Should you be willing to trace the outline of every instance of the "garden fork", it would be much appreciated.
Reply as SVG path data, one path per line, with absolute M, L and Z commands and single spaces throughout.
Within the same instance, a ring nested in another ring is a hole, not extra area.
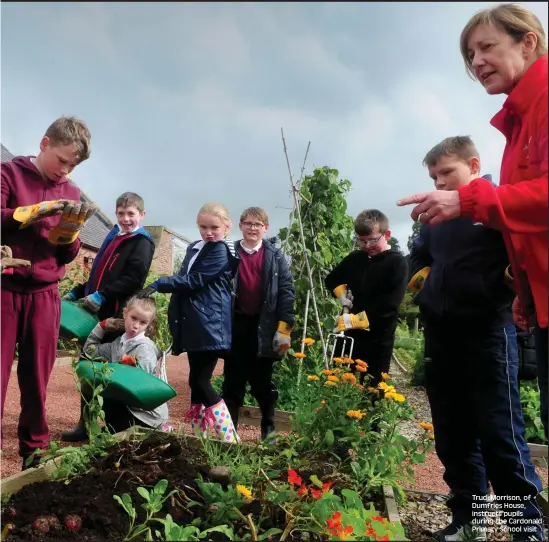
M 331 354 L 330 361 L 332 365 L 336 348 L 339 340 L 342 344 L 341 351 L 341 355 L 338 357 L 348 357 L 352 359 L 353 350 L 354 346 L 354 338 L 345 335 L 345 331 L 342 331 L 338 333 L 332 333 L 328 335 L 328 349 L 330 349 L 330 345 L 332 340 L 331 348 Z M 343 315 L 350 313 L 350 308 L 347 306 L 343 306 Z M 352 300 L 352 295 L 349 290 L 346 295 L 348 299 Z M 346 349 L 349 344 L 350 346 L 349 351 L 346 356 Z

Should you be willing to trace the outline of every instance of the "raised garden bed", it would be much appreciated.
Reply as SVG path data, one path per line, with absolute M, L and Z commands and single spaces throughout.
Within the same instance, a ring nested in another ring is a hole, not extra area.
M 251 488 L 254 497 L 237 502 L 238 513 L 225 511 L 222 494 L 218 494 L 215 504 L 206 499 L 197 479 L 202 478 L 206 484 L 219 482 L 226 491 L 234 486 L 224 472 L 212 471 L 211 450 L 208 456 L 201 441 L 192 437 L 183 437 L 174 433 L 149 432 L 145 434 L 133 429 L 117 435 L 118 443 L 110 448 L 107 455 L 97 460 L 88 472 L 69 481 L 52 481 L 48 479 L 56 468 L 53 460 L 40 467 L 18 473 L 2 481 L 3 527 L 9 522 L 14 526 L 7 533 L 6 540 L 49 540 L 56 539 L 101 540 L 110 539 L 123 540 L 127 537 L 130 525 L 129 516 L 112 495 L 129 494 L 137 515 L 135 526 L 144 520 L 145 513 L 141 506 L 143 487 L 150 492 L 162 478 L 168 481 L 166 495 L 173 490 L 178 491 L 166 500 L 154 517 L 163 518 L 168 514 L 180 525 L 198 525 L 201 532 L 214 525 L 229 525 L 232 532 L 222 530 L 208 533 L 204 540 L 216 540 L 241 539 L 256 540 L 267 539 L 270 528 L 276 540 L 323 540 L 329 536 L 327 525 L 317 533 L 300 531 L 300 523 L 291 518 L 296 512 L 295 503 L 285 511 L 283 506 L 273 505 L 273 494 L 267 493 L 277 486 L 279 496 L 293 490 L 288 484 L 288 469 L 266 463 L 260 469 L 264 482 L 256 482 Z M 333 483 L 327 494 L 341 495 L 346 483 L 330 457 L 320 455 L 298 469 L 296 475 L 302 478 L 302 487 L 313 488 L 315 479 L 324 484 Z M 399 517 L 391 487 L 384 487 L 371 504 L 390 521 L 398 523 Z M 216 447 L 221 461 L 228 446 L 218 441 L 208 441 L 206 445 Z M 163 525 L 151 524 L 152 532 L 160 531 L 162 540 L 184 538 L 165 538 Z M 81 526 L 72 531 L 66 526 L 73 527 L 81 522 Z M 143 533 L 134 539 L 146 539 Z

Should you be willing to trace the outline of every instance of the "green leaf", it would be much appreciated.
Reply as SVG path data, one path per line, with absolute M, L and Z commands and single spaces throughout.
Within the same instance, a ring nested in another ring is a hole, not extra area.
M 310 481 L 317 487 L 321 489 L 323 486 L 323 484 L 318 477 L 314 474 L 310 476 Z
M 153 490 L 154 492 L 155 493 L 161 496 L 165 493 L 168 487 L 168 480 L 164 479 L 162 479 L 158 481 Z
M 138 487 L 137 490 L 137 491 L 141 496 L 144 499 L 148 502 L 150 502 L 150 494 L 148 490 L 146 488 L 142 487 Z

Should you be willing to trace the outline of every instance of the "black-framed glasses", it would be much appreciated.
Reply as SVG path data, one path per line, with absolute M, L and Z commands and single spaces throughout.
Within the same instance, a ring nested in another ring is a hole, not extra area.
M 361 239 L 360 237 L 356 236 L 355 237 L 355 242 L 360 245 L 373 245 L 377 244 L 384 235 L 385 234 L 380 234 L 377 238 L 371 239 Z
M 243 222 L 242 221 L 242 225 L 248 229 L 254 229 L 258 230 L 264 227 L 264 225 L 263 223 Z

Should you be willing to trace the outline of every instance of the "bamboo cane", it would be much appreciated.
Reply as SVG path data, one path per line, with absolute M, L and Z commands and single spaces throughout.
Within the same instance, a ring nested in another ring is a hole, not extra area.
M 304 231 L 301 215 L 300 207 L 296 187 L 294 183 L 283 130 L 281 127 L 281 133 L 284 151 L 288 168 L 296 212 L 300 233 L 303 250 L 303 254 L 307 271 L 310 288 L 313 307 L 317 323 L 319 337 L 322 345 L 325 367 L 328 368 L 328 362 L 326 345 L 323 334 L 316 299 L 312 274 L 306 247 Z

